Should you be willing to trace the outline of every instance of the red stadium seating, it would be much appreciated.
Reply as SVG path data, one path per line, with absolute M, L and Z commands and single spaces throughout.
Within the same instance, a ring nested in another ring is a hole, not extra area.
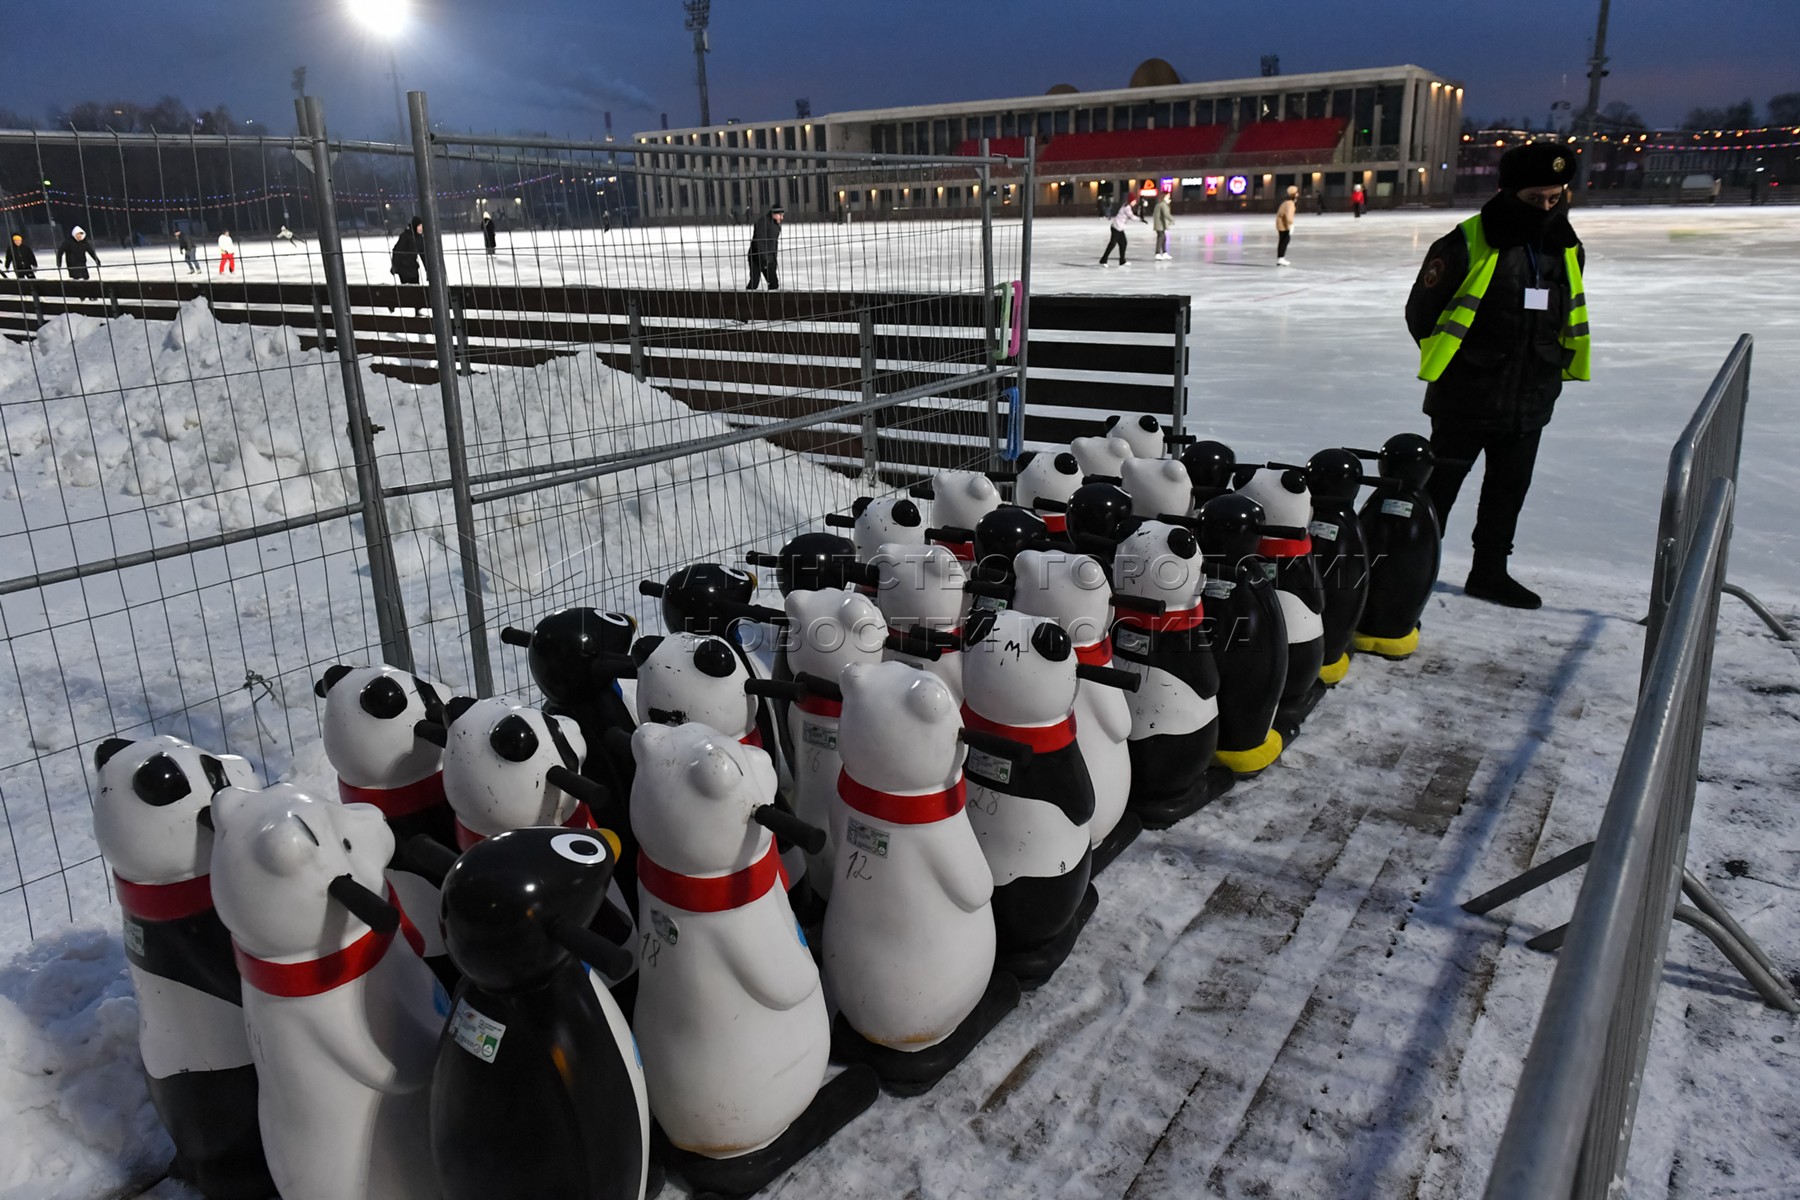
M 1343 116 L 1317 119 L 1299 119 L 1254 123 L 1243 127 L 1232 150 L 1235 156 L 1304 151 L 1318 151 L 1325 155 L 1335 149 L 1348 122 Z

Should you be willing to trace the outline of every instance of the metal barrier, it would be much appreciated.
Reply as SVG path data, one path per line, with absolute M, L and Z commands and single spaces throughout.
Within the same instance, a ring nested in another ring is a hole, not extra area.
M 1636 712 L 1597 837 L 1466 903 L 1465 910 L 1482 914 L 1584 864 L 1588 869 L 1569 924 L 1531 939 L 1529 947 L 1562 949 L 1485 1192 L 1487 1200 L 1600 1200 L 1623 1175 L 1672 921 L 1679 920 L 1705 933 L 1771 1007 L 1800 1012 L 1800 999 L 1772 962 L 1685 865 L 1720 600 L 1723 595 L 1750 357 L 1748 336 L 1738 342 L 1671 456 L 1658 551 L 1647 654 Z

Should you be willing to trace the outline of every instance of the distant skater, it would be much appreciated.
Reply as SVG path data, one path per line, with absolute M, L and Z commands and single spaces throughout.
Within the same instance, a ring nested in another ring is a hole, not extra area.
M 1316 211 L 1317 215 L 1324 216 L 1327 212 L 1327 199 L 1323 187 L 1315 193 Z
M 181 251 L 189 274 L 203 273 L 197 259 L 197 250 L 186 229 L 177 229 L 177 246 Z
M 1124 231 L 1127 224 L 1135 220 L 1142 224 L 1142 219 L 1136 212 L 1129 200 L 1121 200 L 1110 219 L 1110 231 L 1109 242 L 1099 262 L 1100 267 L 1106 267 L 1110 256 L 1115 246 L 1119 252 L 1119 263 L 1121 267 L 1127 265 L 1127 239 Z
M 1352 188 L 1351 204 L 1354 217 L 1358 219 L 1362 218 L 1366 202 L 1366 196 L 1362 185 L 1358 183 Z
M 85 230 L 79 226 L 74 226 L 59 248 L 57 254 L 57 265 L 66 269 L 69 280 L 85 280 L 90 277 L 86 265 L 90 257 L 97 269 L 101 264 L 97 254 L 87 237 Z
M 483 212 L 481 228 L 486 256 L 495 256 L 497 248 L 497 234 L 491 213 Z
M 1287 254 L 1297 213 L 1297 199 L 1300 191 L 1296 185 L 1290 185 L 1287 189 L 1285 197 L 1278 207 L 1276 215 L 1276 227 L 1278 234 L 1277 267 L 1291 266 Z
M 18 279 L 36 279 L 37 260 L 35 253 L 25 242 L 22 233 L 14 232 L 9 237 L 4 259 L 4 266 L 0 268 L 0 275 L 4 275 L 7 271 L 13 271 Z
M 760 281 L 766 280 L 769 290 L 780 290 L 777 272 L 779 240 L 786 210 L 778 203 L 755 221 L 747 257 L 749 281 L 745 290 L 756 290 Z
M 237 260 L 235 242 L 229 230 L 221 232 L 217 243 L 219 252 L 218 267 L 218 274 L 236 274 Z
M 1163 191 L 1159 195 L 1152 213 L 1151 223 L 1155 234 L 1155 258 L 1159 260 L 1171 260 L 1173 255 L 1168 252 L 1168 231 L 1174 223 L 1169 192 Z
M 422 218 L 415 216 L 397 238 L 391 252 L 390 274 L 396 276 L 402 285 L 417 285 L 420 281 L 420 258 L 423 242 L 423 225 Z

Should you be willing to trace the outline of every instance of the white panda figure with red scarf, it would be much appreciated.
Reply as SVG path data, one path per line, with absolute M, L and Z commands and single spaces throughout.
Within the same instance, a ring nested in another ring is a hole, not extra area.
M 962 696 L 961 629 L 970 612 L 971 601 L 966 589 L 968 574 L 961 561 L 943 546 L 912 546 L 889 543 L 872 561 L 879 575 L 874 599 L 892 633 L 905 637 L 922 636 L 930 639 L 942 653 L 935 659 L 908 653 L 905 648 L 890 649 L 888 657 L 931 671 L 944 681 L 960 704 Z
M 1015 484 L 1015 502 L 1020 506 L 1036 512 L 1045 523 L 1047 531 L 1055 536 L 1065 533 L 1067 528 L 1066 506 L 1082 483 L 1083 474 L 1074 453 L 1065 450 L 1060 452 L 1035 452 L 1019 474 Z M 1044 502 L 1048 502 L 1048 507 L 1039 507 Z
M 1027 986 L 1046 978 L 1065 957 L 1096 898 L 1090 886 L 1092 843 L 1089 828 L 1095 808 L 1094 787 L 1074 732 L 1078 664 L 1069 635 L 1054 621 L 1010 609 L 976 611 L 966 627 L 964 725 L 971 731 L 1030 745 L 1032 754 L 1021 762 L 972 746 L 965 767 L 969 788 L 968 814 L 996 882 L 993 903 L 1000 951 L 999 964 Z
M 1003 503 L 998 489 L 991 479 L 983 473 L 963 470 L 948 470 L 935 473 L 930 484 L 932 529 L 973 531 L 981 519 Z M 974 561 L 974 547 L 972 539 L 948 536 L 934 539 L 964 562 Z
M 1145 414 L 1130 418 L 1119 413 L 1107 418 L 1104 424 L 1104 430 L 1107 436 L 1122 439 L 1131 446 L 1134 456 L 1147 459 L 1161 459 L 1166 453 L 1166 437 L 1161 423 L 1153 416 Z
M 257 1119 L 257 1080 L 245 1031 L 241 984 L 229 936 L 214 907 L 211 888 L 211 797 L 223 787 L 258 788 L 252 766 L 240 756 L 209 754 L 176 737 L 166 735 L 137 740 L 107 738 L 95 750 L 94 830 L 97 846 L 112 871 L 123 920 L 123 938 L 129 975 L 138 1001 L 139 1047 L 152 1102 L 176 1149 L 171 1175 L 196 1187 L 204 1197 L 272 1195 Z
M 1134 456 L 1133 448 L 1126 439 L 1116 436 L 1091 436 L 1074 438 L 1069 445 L 1085 477 L 1096 477 L 1115 480 L 1120 479 L 1123 461 Z
M 381 811 L 400 847 L 422 834 L 447 848 L 455 849 L 454 815 L 444 794 L 440 747 L 418 733 L 419 722 L 444 723 L 444 702 L 433 685 L 415 674 L 385 665 L 355 668 L 340 664 L 329 667 L 314 688 L 325 701 L 322 729 L 324 750 L 337 776 L 340 801 L 371 804 Z M 415 915 L 426 946 L 425 955 L 447 987 L 454 987 L 455 973 L 445 951 L 438 922 L 439 888 L 420 874 L 395 867 L 388 873 L 407 911 Z

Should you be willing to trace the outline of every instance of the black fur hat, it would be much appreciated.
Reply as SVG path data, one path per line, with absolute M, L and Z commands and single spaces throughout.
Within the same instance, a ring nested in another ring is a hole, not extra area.
M 1570 184 L 1575 176 L 1576 158 L 1573 147 L 1555 142 L 1535 142 L 1511 148 L 1501 158 L 1498 165 L 1498 185 L 1500 190 L 1513 191 L 1528 188 Z

